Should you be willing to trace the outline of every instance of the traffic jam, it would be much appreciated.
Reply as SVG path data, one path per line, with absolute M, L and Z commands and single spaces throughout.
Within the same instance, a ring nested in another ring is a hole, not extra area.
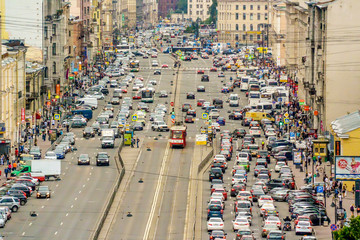
M 316 239 L 313 227 L 320 225 L 328 219 L 323 200 L 313 193 L 311 186 L 307 185 L 298 188 L 295 182 L 292 167 L 293 151 L 299 147 L 297 142 L 293 140 L 284 131 L 279 120 L 288 109 L 286 104 L 289 100 L 289 91 L 270 68 L 246 67 L 241 65 L 246 62 L 241 54 L 214 56 L 212 71 L 222 70 L 218 75 L 219 79 L 228 78 L 227 72 L 236 72 L 236 79 L 230 78 L 230 82 L 222 85 L 221 92 L 227 94 L 228 98 L 226 102 L 229 106 L 228 119 L 235 121 L 235 128 L 224 127 L 226 119 L 219 113 L 225 103 L 217 97 L 212 101 L 198 100 L 199 105 L 209 113 L 209 119 L 213 120 L 211 124 L 215 134 L 220 135 L 215 147 L 216 151 L 208 172 L 208 179 L 210 183 L 209 197 L 206 201 L 205 215 L 208 234 L 208 239 L 225 239 L 248 240 L 265 238 L 270 239 L 294 239 L 311 240 Z M 279 96 L 283 98 L 281 102 L 277 101 Z M 246 106 L 239 104 L 239 99 Z

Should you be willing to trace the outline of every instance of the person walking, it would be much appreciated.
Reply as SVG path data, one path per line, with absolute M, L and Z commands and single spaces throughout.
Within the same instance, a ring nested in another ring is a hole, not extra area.
M 353 203 L 350 207 L 351 214 L 351 218 L 355 217 L 354 216 L 355 206 Z
M 139 148 L 139 144 L 140 140 L 138 136 L 136 141 L 137 145 L 137 148 Z
M 14 161 L 12 170 L 15 171 L 17 168 L 17 162 L 15 162 Z
M 359 216 L 360 211 L 360 207 L 359 205 L 356 209 L 357 213 L 357 216 Z
M 7 180 L 8 173 L 8 169 L 6 167 L 4 171 L 5 173 L 5 177 Z
M 347 192 L 346 188 L 346 184 L 344 184 L 342 190 L 343 196 L 346 197 L 346 192 Z
M 132 138 L 131 141 L 131 148 L 134 148 L 134 138 Z

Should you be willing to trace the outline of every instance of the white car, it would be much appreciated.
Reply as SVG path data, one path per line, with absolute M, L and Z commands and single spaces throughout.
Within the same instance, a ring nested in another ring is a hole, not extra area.
M 260 137 L 261 135 L 261 131 L 259 127 L 251 127 L 249 131 L 249 134 L 253 135 L 255 137 Z
M 226 160 L 225 156 L 220 154 L 221 155 L 215 155 L 214 158 L 214 162 L 218 160 L 225 160 L 226 162 Z
M 159 65 L 160 64 L 156 61 L 152 61 L 152 67 L 158 67 Z
M 215 122 L 212 122 L 211 125 L 211 127 L 215 129 L 217 132 L 220 131 L 220 127 L 219 123 Z
M 279 217 L 275 216 L 268 216 L 265 220 L 265 225 L 270 224 L 276 224 L 279 229 L 281 229 L 281 219 L 280 221 Z
M 101 93 L 96 93 L 89 95 L 85 95 L 84 98 L 94 98 L 99 100 L 103 100 L 104 99 L 104 95 Z
M 155 80 L 151 80 L 148 82 L 152 85 L 157 85 L 157 81 Z
M 240 91 L 248 91 L 249 85 L 246 83 L 241 83 L 240 87 Z
M 236 197 L 236 200 L 246 200 L 251 202 L 251 206 L 253 204 L 252 199 L 252 193 L 251 195 L 250 191 L 239 191 Z
M 222 200 L 220 201 L 225 201 L 225 199 L 223 193 L 219 192 L 213 192 L 211 195 L 211 196 L 210 200 L 215 199 Z
M 235 231 L 241 229 L 245 227 L 247 228 L 250 227 L 250 224 L 247 218 L 248 217 L 238 216 L 235 220 L 231 221 L 233 222 L 233 230 Z
M 275 205 L 274 207 L 273 203 L 267 202 L 268 203 L 264 203 L 260 209 L 260 216 L 264 216 L 262 215 L 266 212 L 265 211 L 271 210 L 275 210 Z
M 266 137 L 277 136 L 277 134 L 274 128 L 267 128 L 266 132 L 265 130 L 265 135 Z
M 208 231 L 217 230 L 223 230 L 224 228 L 224 223 L 222 219 L 221 218 L 213 217 L 214 218 L 210 218 L 207 223 L 207 229 Z
M 268 203 L 272 203 L 272 205 L 274 201 L 272 197 L 268 195 L 261 195 L 260 197 L 259 195 L 258 202 L 258 206 L 261 207 L 264 205 L 262 204 Z
M 278 163 L 276 164 L 274 169 L 276 173 L 277 172 L 281 172 L 280 171 L 283 166 L 286 166 L 286 163 L 281 161 L 278 161 L 280 162 L 276 162 Z
M 46 151 L 45 158 L 46 159 L 56 160 L 57 159 L 56 154 L 56 153 L 52 151 L 48 151 L 47 153 Z
M 246 184 L 247 180 L 245 176 L 242 174 L 235 174 L 232 178 L 232 185 L 236 184 L 237 183 L 241 182 Z
M 224 201 L 223 201 L 219 199 L 210 199 L 209 204 L 208 202 L 208 206 L 213 205 L 221 205 L 223 210 L 225 209 L 225 205 Z
M 39 184 L 39 180 L 36 178 L 34 178 L 30 176 L 22 175 L 24 176 L 20 176 L 19 179 L 24 179 L 29 180 L 35 184 L 38 185 Z
M 6 219 L 6 217 L 2 214 L 0 214 L 0 226 L 1 228 L 5 227 Z
M 237 155 L 237 161 L 249 161 L 250 158 L 249 153 L 243 152 L 238 152 Z
M 217 119 L 220 115 L 220 111 L 217 109 L 211 109 L 210 113 L 209 114 L 209 118 L 212 119 Z
M 299 221 L 297 225 L 296 226 L 295 231 L 296 235 L 301 234 L 308 234 L 312 235 L 313 233 L 313 229 L 309 221 Z
M 133 85 L 132 90 L 133 91 L 138 91 L 140 88 L 141 87 L 137 85 Z

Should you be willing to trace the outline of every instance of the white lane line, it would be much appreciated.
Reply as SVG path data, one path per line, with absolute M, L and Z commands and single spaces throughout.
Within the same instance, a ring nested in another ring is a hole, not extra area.
M 87 181 L 91 180 L 89 179 L 91 178 L 87 178 Z
M 32 222 L 30 222 L 29 225 L 30 227 L 32 224 Z
M 63 222 L 61 222 L 60 225 L 61 227 L 63 224 Z
M 91 171 L 89 174 L 90 175 L 92 175 Z
M 40 208 L 44 208 L 45 206 L 44 205 Z
M 25 234 L 25 232 L 23 232 L 22 235 L 23 237 Z
M 53 234 L 56 235 L 57 235 L 58 232 L 57 231 Z
M 66 216 L 70 215 L 68 214 L 70 213 L 66 213 Z
M 77 196 L 75 199 L 76 202 L 77 198 Z
M 56 184 L 56 187 L 60 186 L 58 185 L 60 184 Z
M 94 167 L 91 167 L 91 169 L 94 169 Z
M 71 205 L 71 209 L 72 208 L 75 206 Z
M 84 188 L 85 187 L 85 183 L 82 187 Z
M 167 146 L 162 163 L 156 188 L 153 201 L 152 204 L 150 214 L 147 222 L 146 227 L 143 238 L 143 240 L 147 240 L 148 238 L 151 227 L 151 224 L 155 213 L 155 209 L 158 201 L 159 195 L 160 190 L 164 173 L 165 171 L 165 167 L 169 152 L 170 146 L 168 143 Z
M 80 189 L 79 194 L 82 192 Z

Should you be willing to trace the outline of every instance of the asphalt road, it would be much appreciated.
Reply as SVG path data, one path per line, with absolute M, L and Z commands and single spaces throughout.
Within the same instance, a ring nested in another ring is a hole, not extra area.
M 86 140 L 82 136 L 83 129 L 72 129 L 76 136 L 76 143 L 77 151 L 67 154 L 65 159 L 62 160 L 62 172 L 61 181 L 48 181 L 41 184 L 48 185 L 52 192 L 51 199 L 36 199 L 35 194 L 31 197 L 26 205 L 20 208 L 18 212 L 13 214 L 12 220 L 7 223 L 1 234 L 8 239 L 88 239 L 96 228 L 96 224 L 101 215 L 104 206 L 118 174 L 118 172 L 114 161 L 114 157 L 117 153 L 120 142 L 118 138 L 114 149 L 104 149 L 110 156 L 110 166 L 97 167 L 95 163 L 95 156 L 98 151 L 104 151 L 101 147 L 100 136 Z M 77 157 L 82 153 L 88 153 L 91 158 L 91 166 L 77 166 Z M 90 125 L 103 108 L 105 101 L 99 101 L 98 109 L 93 113 L 93 118 L 88 125 Z M 30 217 L 30 211 L 36 211 L 38 217 Z

